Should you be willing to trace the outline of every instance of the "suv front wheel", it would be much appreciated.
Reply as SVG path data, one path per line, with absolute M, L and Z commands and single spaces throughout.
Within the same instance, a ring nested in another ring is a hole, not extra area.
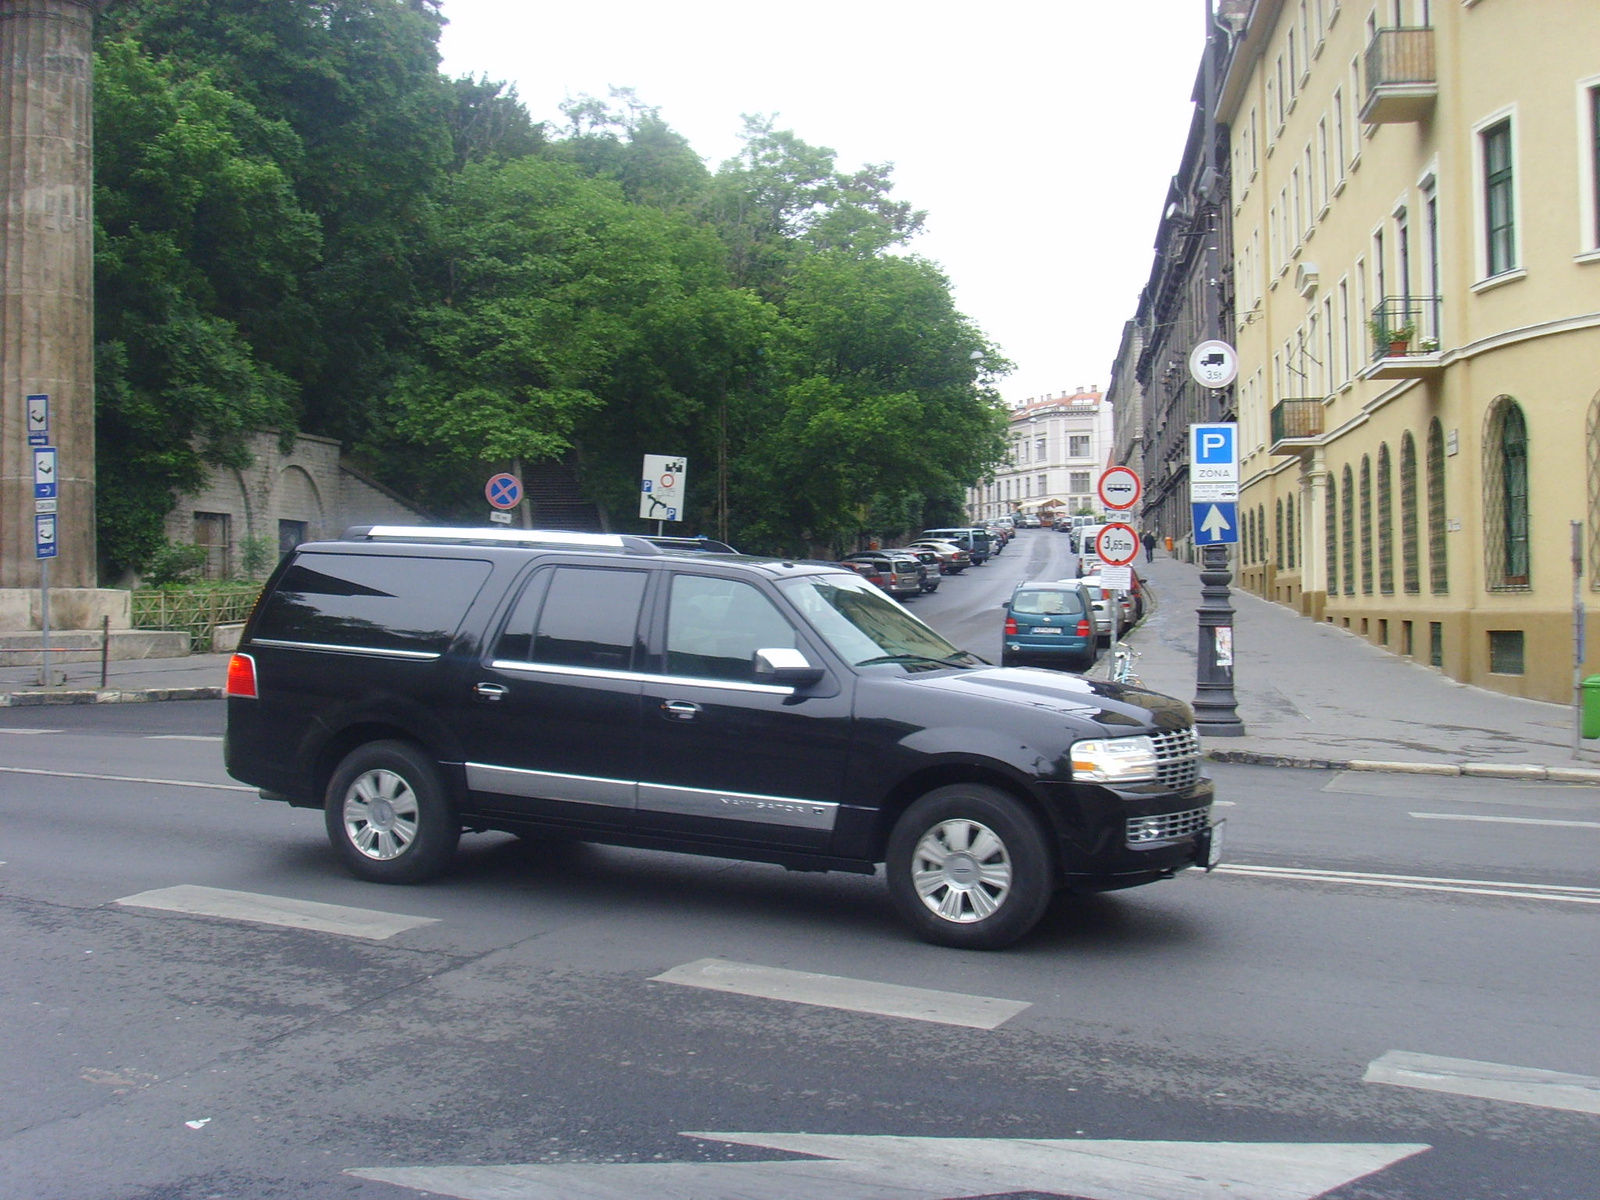
M 372 882 L 406 884 L 424 881 L 438 874 L 452 858 L 461 834 L 437 768 L 416 746 L 400 741 L 380 741 L 357 747 L 341 763 L 329 782 L 325 800 L 325 819 L 330 842 L 348 869 L 357 877 Z
M 1018 800 L 999 789 L 979 784 L 958 784 L 932 790 L 911 805 L 895 825 L 887 847 L 886 872 L 890 897 L 901 916 L 928 942 L 957 948 L 996 949 L 1012 944 L 1036 926 L 1053 896 L 1049 846 L 1036 817 Z

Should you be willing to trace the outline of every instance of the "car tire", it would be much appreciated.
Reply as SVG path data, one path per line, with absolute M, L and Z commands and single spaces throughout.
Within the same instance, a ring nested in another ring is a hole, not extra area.
M 1091 669 L 1097 660 L 1097 654 L 1091 650 L 1076 659 L 1072 670 L 1077 673 L 1084 673 Z
M 926 941 L 947 947 L 986 950 L 1007 947 L 1028 933 L 1041 919 L 1053 895 L 1052 862 L 1048 841 L 1037 817 L 1014 797 L 992 786 L 968 783 L 936 788 L 915 801 L 895 824 L 887 847 L 886 874 L 891 899 L 900 916 Z
M 461 831 L 437 766 L 415 744 L 398 741 L 378 741 L 358 747 L 342 761 L 329 782 L 325 797 L 325 821 L 330 842 L 348 870 L 360 879 L 378 883 L 409 884 L 425 881 L 439 874 L 454 856 Z

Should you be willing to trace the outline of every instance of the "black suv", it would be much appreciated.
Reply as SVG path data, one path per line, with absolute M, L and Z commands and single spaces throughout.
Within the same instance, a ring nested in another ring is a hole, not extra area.
M 294 549 L 271 576 L 229 667 L 226 761 L 230 774 L 293 806 L 324 809 L 331 843 L 354 874 L 371 881 L 411 884 L 445 869 L 463 830 L 566 837 L 778 863 L 793 869 L 871 872 L 883 861 L 894 906 L 928 941 L 989 949 L 1011 943 L 1037 923 L 1055 890 L 1100 891 L 1143 884 L 1215 862 L 1221 845 L 1189 708 L 1180 701 L 1138 689 L 1042 671 L 995 668 L 951 645 L 855 573 L 828 565 L 660 547 L 641 537 L 502 530 L 372 527 Z

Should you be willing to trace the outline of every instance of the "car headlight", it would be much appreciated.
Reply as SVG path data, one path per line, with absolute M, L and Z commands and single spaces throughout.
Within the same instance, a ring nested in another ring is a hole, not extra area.
M 1129 783 L 1151 781 L 1157 777 L 1158 760 L 1152 739 L 1146 735 L 1113 739 L 1096 739 L 1076 742 L 1071 749 L 1074 777 L 1092 781 L 1114 783 Z

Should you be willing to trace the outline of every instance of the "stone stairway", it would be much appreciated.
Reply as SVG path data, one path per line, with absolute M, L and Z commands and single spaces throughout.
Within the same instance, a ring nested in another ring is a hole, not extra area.
M 590 532 L 602 532 L 602 525 L 598 505 L 584 497 L 575 466 L 567 461 L 545 461 L 525 466 L 523 477 L 525 492 L 532 506 L 532 524 L 534 528 Z

